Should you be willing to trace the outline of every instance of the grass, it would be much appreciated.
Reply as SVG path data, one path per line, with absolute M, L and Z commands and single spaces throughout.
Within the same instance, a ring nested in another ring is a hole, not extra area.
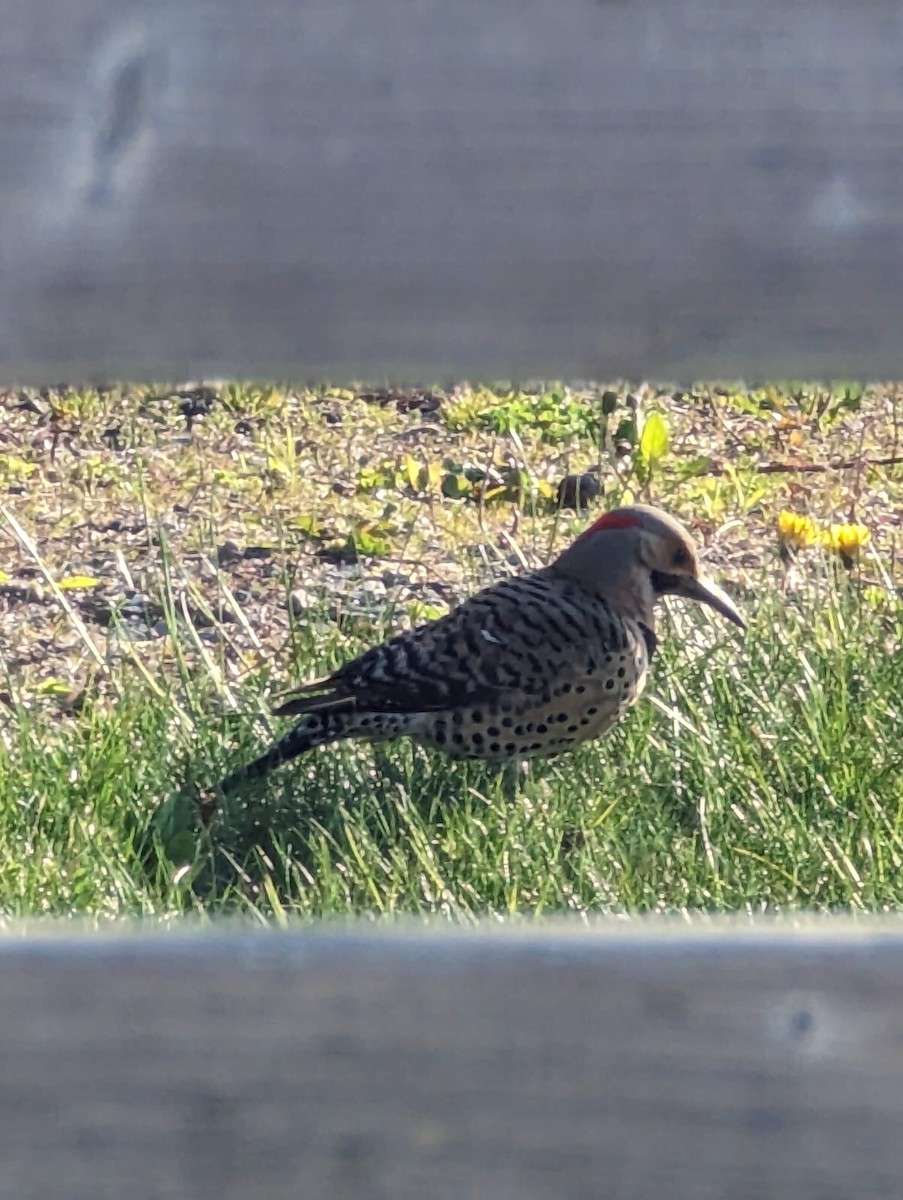
M 847 581 L 822 579 L 787 604 L 772 589 L 755 608 L 745 640 L 700 617 L 678 631 L 669 620 L 651 688 L 656 700 L 641 702 L 615 734 L 562 760 L 537 767 L 516 804 L 506 803 L 496 778 L 477 764 L 454 764 L 410 746 L 329 748 L 312 754 L 220 812 L 208 834 L 196 829 L 191 798 L 194 785 L 208 785 L 268 736 L 247 718 L 224 710 L 216 673 L 170 675 L 155 695 L 139 680 L 123 684 L 118 702 L 52 727 L 25 708 L 18 713 L 18 737 L 3 754 L 0 788 L 0 905 L 7 914 L 172 915 L 190 910 L 243 912 L 267 919 L 352 912 L 441 913 L 460 920 L 479 914 L 807 907 L 895 908 L 903 898 L 903 759 L 900 732 L 903 610 L 868 604 Z M 303 673 L 314 655 L 339 637 L 325 619 L 308 628 L 297 667 Z M 241 696 L 252 713 L 265 680 L 248 677 Z
M 343 396 L 355 413 L 341 477 L 326 415 L 336 398 L 327 391 L 279 403 L 267 389 L 221 392 L 222 407 L 188 443 L 168 444 L 171 427 L 142 425 L 143 394 L 74 393 L 54 402 L 95 448 L 48 464 L 46 448 L 6 455 L 5 526 L 12 551 L 0 577 L 10 596 L 0 653 L 6 672 L 6 714 L 0 721 L 0 913 L 169 918 L 236 911 L 264 922 L 356 912 L 438 914 L 463 922 L 479 915 L 808 908 L 872 911 L 898 907 L 903 897 L 902 605 L 895 580 L 894 543 L 876 517 L 872 544 L 851 572 L 821 549 L 781 564 L 775 552 L 776 514 L 789 503 L 824 520 L 885 512 L 899 501 L 897 464 L 869 467 L 867 456 L 895 457 L 895 398 L 877 391 L 863 417 L 862 390 L 845 387 L 806 406 L 783 391 L 706 393 L 699 404 L 659 397 L 669 437 L 643 458 L 643 419 L 608 390 L 590 422 L 586 400 L 479 390 L 452 396 L 414 454 L 409 434 L 425 425 L 424 413 Z M 227 804 L 205 832 L 196 821 L 194 797 L 261 747 L 282 726 L 267 716 L 268 692 L 334 664 L 397 626 L 442 610 L 443 597 L 418 587 L 417 567 L 406 568 L 405 584 L 362 597 L 358 584 L 418 558 L 455 593 L 466 592 L 518 554 L 532 562 L 586 520 L 554 512 L 554 472 L 595 465 L 610 505 L 632 488 L 673 509 L 706 512 L 712 547 L 736 547 L 720 563 L 751 623 L 747 636 L 674 603 L 665 615 L 649 694 L 614 733 L 574 754 L 536 767 L 515 804 L 505 800 L 498 779 L 477 764 L 453 764 L 411 746 L 324 748 Z M 859 464 L 812 473 L 760 471 L 753 462 L 713 474 L 688 474 L 688 462 L 715 462 L 731 440 L 734 462 L 793 454 L 823 463 L 856 427 Z M 770 416 L 781 403 L 804 437 L 776 448 Z M 249 447 L 226 440 L 241 411 L 261 429 Z M 256 550 L 237 564 L 217 563 L 216 549 L 230 538 Z M 283 603 L 299 578 L 311 594 L 292 623 Z M 635 446 L 599 464 L 632 419 Z M 114 514 L 121 529 L 92 541 L 100 513 Z M 121 416 L 120 450 L 106 445 L 113 405 Z M 717 413 L 716 434 L 692 430 L 701 411 Z M 368 445 L 364 479 L 348 474 Z

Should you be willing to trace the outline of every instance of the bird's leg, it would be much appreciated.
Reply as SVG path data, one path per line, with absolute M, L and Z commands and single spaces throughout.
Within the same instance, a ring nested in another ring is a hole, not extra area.
M 407 780 L 397 767 L 385 741 L 374 740 L 370 745 L 374 766 L 372 777 L 377 785 L 396 787 L 402 787 L 407 792 Z
M 504 799 L 509 802 L 515 801 L 518 797 L 523 786 L 530 774 L 530 764 L 529 760 L 512 759 L 504 765 L 501 772 L 502 790 Z

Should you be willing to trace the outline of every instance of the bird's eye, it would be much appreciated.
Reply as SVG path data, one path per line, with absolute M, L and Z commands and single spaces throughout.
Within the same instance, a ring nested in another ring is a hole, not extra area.
M 675 567 L 684 567 L 688 565 L 689 559 L 689 554 L 685 547 L 679 546 L 675 551 L 673 557 L 672 562 Z

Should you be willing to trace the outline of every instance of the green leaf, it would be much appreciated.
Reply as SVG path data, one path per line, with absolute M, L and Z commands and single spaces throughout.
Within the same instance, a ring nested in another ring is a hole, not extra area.
M 419 601 L 413 601 L 407 605 L 407 611 L 412 623 L 421 624 L 438 619 L 447 614 L 448 609 L 437 605 L 433 605 Z
M 77 575 L 68 576 L 58 581 L 57 586 L 61 591 L 80 589 L 86 589 L 100 586 L 100 580 L 86 575 Z
M 72 690 L 72 683 L 66 680 L 54 678 L 50 678 L 41 682 L 37 689 L 38 694 L 42 695 L 61 696 L 67 696 Z
M 358 491 L 373 491 L 382 488 L 390 488 L 396 486 L 403 486 L 403 479 L 396 483 L 396 472 L 385 467 L 374 467 L 368 466 L 361 469 L 358 475 L 356 487 Z
M 413 491 L 418 492 L 422 489 L 422 482 L 421 475 L 422 471 L 421 464 L 411 456 L 407 455 L 404 461 L 404 468 L 408 484 Z
M 363 524 L 350 531 L 348 538 L 347 548 L 350 552 L 362 555 L 376 557 L 385 557 L 391 553 L 391 546 L 387 538 L 387 531 L 379 526 Z
M 667 423 L 665 417 L 659 413 L 651 413 L 644 424 L 639 446 L 641 456 L 647 465 L 651 466 L 658 462 L 667 454 L 669 447 L 669 435 Z
M 443 464 L 439 461 L 435 460 L 428 464 L 427 471 L 429 486 L 433 491 L 441 489 L 444 472 Z
M 443 477 L 441 488 L 442 494 L 451 499 L 459 499 L 472 494 L 473 484 L 464 474 L 456 472 L 450 472 Z
M 309 513 L 299 514 L 292 518 L 289 523 L 295 530 L 312 538 L 319 538 L 321 534 L 321 525 L 316 515 Z

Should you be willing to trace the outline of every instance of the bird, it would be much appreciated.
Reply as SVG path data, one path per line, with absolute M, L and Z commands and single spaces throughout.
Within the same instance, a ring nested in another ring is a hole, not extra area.
M 599 737 L 618 721 L 642 694 L 657 646 L 654 606 L 664 595 L 681 597 L 704 604 L 743 630 L 747 626 L 726 592 L 702 574 L 692 537 L 676 519 L 651 505 L 633 504 L 604 512 L 548 566 L 503 579 L 468 598 L 444 616 L 394 636 L 327 674 L 291 690 L 273 715 L 298 718 L 292 728 L 266 752 L 221 781 L 217 791 L 227 796 L 314 747 L 344 740 L 383 742 L 403 737 L 457 759 L 480 759 L 501 770 L 532 759 L 553 757 Z

